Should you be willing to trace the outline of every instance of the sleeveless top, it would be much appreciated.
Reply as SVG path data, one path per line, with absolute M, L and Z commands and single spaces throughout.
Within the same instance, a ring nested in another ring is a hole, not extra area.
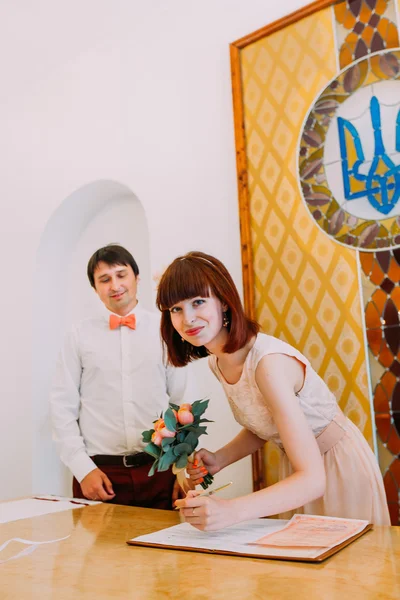
M 270 410 L 256 383 L 255 374 L 258 363 L 265 356 L 269 354 L 284 354 L 295 358 L 305 366 L 305 376 L 303 386 L 296 395 L 305 416 L 315 436 L 316 436 L 330 423 L 337 412 L 337 402 L 335 397 L 321 378 L 313 369 L 307 359 L 292 346 L 272 336 L 259 333 L 253 346 L 247 355 L 239 382 L 230 385 L 224 378 L 218 366 L 217 358 L 212 354 L 209 358 L 209 364 L 210 368 L 223 387 L 235 419 L 238 423 L 255 434 L 262 439 L 272 440 L 282 448 L 282 444 Z

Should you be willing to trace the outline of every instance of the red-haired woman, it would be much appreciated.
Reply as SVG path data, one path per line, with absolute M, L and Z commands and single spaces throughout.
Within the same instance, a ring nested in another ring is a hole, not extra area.
M 174 260 L 163 274 L 158 288 L 157 305 L 162 312 L 161 333 L 168 349 L 169 361 L 176 366 L 183 366 L 195 359 L 209 355 L 209 366 L 223 386 L 235 418 L 244 428 L 231 442 L 214 453 L 203 449 L 194 455 L 198 465 L 188 470 L 193 482 L 199 484 L 206 468 L 210 474 L 215 474 L 228 465 L 256 451 L 268 440 L 273 439 L 282 449 L 280 482 L 243 497 L 227 500 L 212 496 L 197 496 L 197 492 L 190 492 L 186 498 L 177 502 L 187 521 L 199 529 L 210 530 L 222 528 L 244 520 L 278 514 L 288 517 L 288 511 L 368 520 L 375 524 L 390 524 L 382 477 L 374 455 L 357 427 L 340 411 L 335 398 L 304 356 L 289 344 L 259 332 L 259 325 L 245 316 L 237 290 L 229 273 L 220 260 L 200 252 L 191 252 Z

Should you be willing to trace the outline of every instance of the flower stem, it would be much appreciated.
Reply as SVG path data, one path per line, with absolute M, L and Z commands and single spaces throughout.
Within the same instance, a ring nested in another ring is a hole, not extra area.
M 213 476 L 208 473 L 204 476 L 204 479 L 201 485 L 203 489 L 207 489 L 213 482 L 214 479 Z

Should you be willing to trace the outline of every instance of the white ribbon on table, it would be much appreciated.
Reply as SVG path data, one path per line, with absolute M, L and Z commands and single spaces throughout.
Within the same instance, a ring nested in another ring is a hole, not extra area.
M 22 550 L 17 554 L 7 559 L 3 560 L 0 559 L 0 564 L 3 564 L 9 561 L 26 556 L 30 554 L 36 550 L 39 545 L 45 544 L 49 544 L 57 542 L 62 541 L 70 537 L 70 535 L 62 538 L 46 541 L 35 541 L 27 540 L 20 538 L 13 538 L 7 541 L 0 546 L 0 552 L 6 548 L 13 541 L 28 545 L 28 547 Z

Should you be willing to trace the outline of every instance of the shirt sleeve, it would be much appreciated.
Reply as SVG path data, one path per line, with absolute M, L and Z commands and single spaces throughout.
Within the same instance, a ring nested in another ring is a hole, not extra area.
M 188 403 L 192 404 L 195 400 L 199 399 L 196 395 L 196 391 L 195 378 L 192 371 L 190 362 L 186 367 L 174 367 L 169 362 L 166 348 L 163 343 L 163 358 L 166 375 L 166 381 L 167 393 L 169 397 L 169 401 L 179 406 L 184 403 Z
M 79 482 L 91 471 L 97 467 L 87 453 L 84 441 L 79 428 L 80 398 L 80 387 L 82 368 L 78 342 L 78 333 L 75 328 L 66 337 L 57 362 L 54 378 L 50 394 L 50 405 L 53 439 L 62 462 L 68 467 Z
M 169 401 L 180 406 L 181 404 L 186 402 L 191 403 L 196 399 L 191 397 L 188 373 L 188 367 L 181 367 L 177 368 L 170 365 L 166 365 L 167 393 L 169 397 Z

